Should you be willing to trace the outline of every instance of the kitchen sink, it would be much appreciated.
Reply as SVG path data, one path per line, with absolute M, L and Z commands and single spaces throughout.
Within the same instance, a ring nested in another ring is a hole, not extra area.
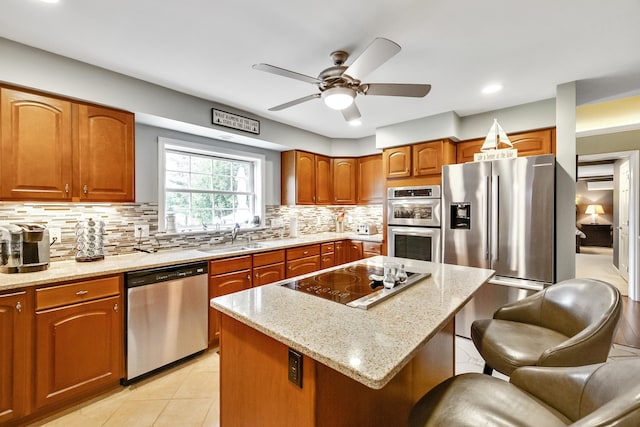
M 258 249 L 267 247 L 265 245 L 257 243 L 249 243 L 251 244 L 239 245 L 230 245 L 216 246 L 208 248 L 199 248 L 198 251 L 214 254 L 232 253 Z

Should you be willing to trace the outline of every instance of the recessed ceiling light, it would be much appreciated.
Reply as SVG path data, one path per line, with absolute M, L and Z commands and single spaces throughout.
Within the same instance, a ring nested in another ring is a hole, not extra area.
M 47 3 L 54 4 L 59 2 L 59 0 L 39 0 L 42 2 Z
M 353 127 L 360 126 L 362 124 L 361 120 L 357 119 L 355 119 L 348 122 L 350 126 L 355 126 Z
M 492 94 L 501 91 L 503 87 L 501 84 L 491 84 L 486 86 L 482 89 L 482 93 L 485 94 Z

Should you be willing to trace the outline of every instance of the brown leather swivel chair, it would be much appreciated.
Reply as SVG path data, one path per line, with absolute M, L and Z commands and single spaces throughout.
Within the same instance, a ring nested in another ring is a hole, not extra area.
M 471 426 L 521 426 L 550 427 L 570 425 L 576 427 L 614 426 L 621 427 L 640 426 L 640 357 L 600 364 L 575 367 L 527 367 L 516 369 L 512 374 L 509 382 L 493 377 L 477 373 L 462 374 L 442 382 L 424 396 L 414 405 L 409 422 L 409 427 L 445 426 L 450 427 Z
M 496 311 L 492 319 L 476 320 L 471 327 L 471 336 L 475 346 L 485 361 L 485 373 L 491 374 L 493 369 L 509 376 L 516 368 L 524 366 L 575 366 L 599 363 L 606 361 L 621 313 L 621 293 L 613 286 L 605 282 L 592 279 L 570 279 L 551 286 L 529 297 L 504 306 Z

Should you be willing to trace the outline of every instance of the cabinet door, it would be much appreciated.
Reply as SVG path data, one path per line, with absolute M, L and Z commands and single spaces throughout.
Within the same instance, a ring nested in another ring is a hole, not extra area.
M 316 185 L 315 166 L 315 155 L 309 153 L 297 151 L 296 153 L 295 172 L 295 184 L 297 189 L 296 200 L 296 204 L 315 204 L 315 189 Z
M 336 204 L 356 204 L 356 189 L 357 159 L 353 158 L 335 158 L 333 161 L 333 202 Z
M 362 242 L 356 241 L 351 241 L 349 244 L 349 257 L 348 261 L 350 262 L 359 260 L 363 258 L 363 247 Z
M 323 269 L 327 268 L 332 267 L 335 265 L 335 254 L 332 252 L 328 253 L 326 253 L 322 255 L 321 256 L 321 263 L 320 268 Z
M 36 340 L 38 344 L 35 348 L 35 407 L 39 408 L 49 405 L 76 400 L 80 397 L 118 383 L 123 374 L 123 360 L 124 348 L 122 305 L 121 296 L 116 296 L 93 301 L 36 312 Z
M 209 276 L 209 299 L 251 288 L 252 284 L 251 272 L 250 268 L 229 273 L 213 275 Z M 218 342 L 220 331 L 220 313 L 209 306 L 209 347 Z
M 287 266 L 286 277 L 288 278 L 293 277 L 304 274 L 310 273 L 316 271 L 320 269 L 320 255 L 315 255 L 313 256 L 287 261 Z
M 334 257 L 335 265 L 339 265 L 348 262 L 348 248 L 347 241 L 335 241 L 335 253 Z
M 399 147 L 395 147 L 383 150 L 383 161 L 384 175 L 388 178 L 408 177 L 411 176 L 411 146 L 403 146 Z
M 72 173 L 72 107 L 70 102 L 24 92 L 2 88 L 0 92 L 0 167 L 1 171 L 0 196 L 3 200 L 39 200 L 62 201 L 71 199 Z
M 272 264 L 254 268 L 253 271 L 254 275 L 253 286 L 255 287 L 264 285 L 285 279 L 285 266 L 284 262 L 279 262 L 281 263 Z
M 78 195 L 82 201 L 107 201 L 130 202 L 134 201 L 134 121 L 133 114 L 125 112 L 97 106 L 79 105 L 78 111 L 79 140 L 77 149 L 79 161 L 76 184 L 73 189 L 78 189 Z
M 315 204 L 331 204 L 333 199 L 332 192 L 332 160 L 328 157 L 317 155 L 316 154 L 315 159 L 316 170 L 315 168 Z
M 27 399 L 26 383 L 29 378 L 27 368 L 28 319 L 29 315 L 26 297 L 26 292 L 19 292 L 0 296 L 0 348 L 2 353 L 0 357 L 0 425 L 25 415 L 25 406 Z
M 358 160 L 357 185 L 357 204 L 371 204 L 382 203 L 384 199 L 384 181 L 382 173 L 382 155 L 365 156 Z
M 525 156 L 548 154 L 552 154 L 552 133 L 551 129 L 544 129 L 544 130 L 520 133 L 508 136 L 513 145 L 513 147 L 518 149 L 518 157 Z
M 442 141 L 435 141 L 419 144 L 412 145 L 413 176 L 437 175 L 441 173 L 442 163 L 443 145 Z
M 363 252 L 363 258 L 367 258 L 375 256 L 381 255 L 382 248 L 382 244 L 380 243 L 372 242 L 368 242 L 364 241 L 366 242 L 362 242 Z
M 456 163 L 474 162 L 474 153 L 479 153 L 482 146 L 484 142 L 484 138 L 480 139 L 476 139 L 462 142 L 459 142 L 456 146 Z

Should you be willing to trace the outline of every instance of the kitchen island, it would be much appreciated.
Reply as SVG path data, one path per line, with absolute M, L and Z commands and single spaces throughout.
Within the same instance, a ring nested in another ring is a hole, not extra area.
M 221 354 L 221 425 L 302 426 L 404 425 L 413 404 L 424 393 L 442 380 L 454 374 L 454 317 L 479 287 L 494 274 L 491 270 L 385 257 L 376 257 L 354 263 L 381 266 L 384 261 L 404 263 L 407 271 L 432 274 L 408 288 L 368 310 L 354 308 L 281 286 L 285 281 L 216 298 L 210 304 L 222 313 L 220 350 Z M 290 349 L 302 356 L 302 363 L 291 369 Z M 288 379 L 297 375 L 301 377 L 301 388 Z

